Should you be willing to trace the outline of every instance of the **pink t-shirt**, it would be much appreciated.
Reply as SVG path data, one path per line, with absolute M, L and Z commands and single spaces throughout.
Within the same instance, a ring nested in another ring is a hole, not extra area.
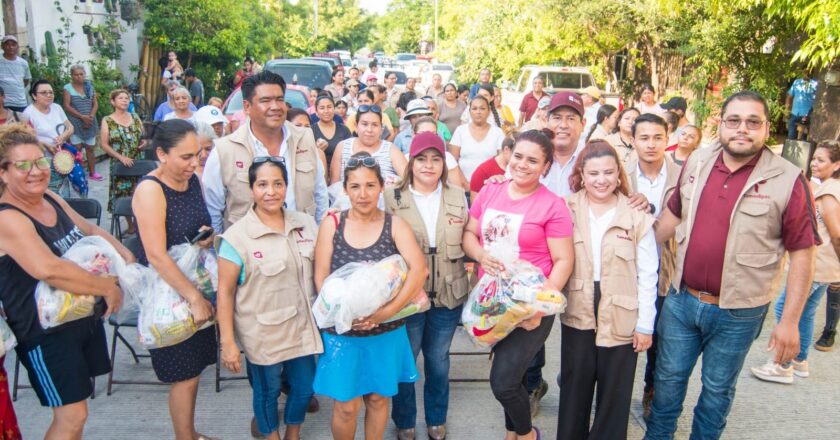
M 486 250 L 490 244 L 502 244 L 513 250 L 514 254 L 540 268 L 547 277 L 551 273 L 553 263 L 547 242 L 547 238 L 559 238 L 568 237 L 573 234 L 573 225 L 570 213 L 563 199 L 555 195 L 543 185 L 534 193 L 524 198 L 516 200 L 511 199 L 508 193 L 509 180 L 498 184 L 487 183 L 483 188 L 470 208 L 470 216 L 478 222 L 480 232 L 480 242 Z

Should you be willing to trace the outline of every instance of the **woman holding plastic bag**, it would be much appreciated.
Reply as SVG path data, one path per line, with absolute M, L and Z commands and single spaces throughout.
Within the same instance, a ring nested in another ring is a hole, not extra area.
M 18 342 L 16 353 L 27 370 L 29 379 L 42 405 L 53 409 L 53 419 L 45 438 L 64 437 L 81 438 L 88 411 L 86 400 L 92 393 L 91 377 L 105 374 L 111 370 L 101 312 L 54 327 L 48 332 L 41 326 L 35 298 L 36 287 L 41 280 L 55 288 L 78 294 L 103 297 L 107 306 L 105 316 L 118 310 L 122 302 L 122 294 L 115 277 L 94 275 L 68 260 L 60 258 L 73 244 L 86 236 L 102 236 L 127 263 L 135 260 L 130 251 L 102 229 L 83 219 L 59 197 L 47 189 L 50 179 L 50 161 L 31 128 L 22 124 L 11 124 L 0 127 L 0 256 L 0 295 L 11 330 Z
M 159 380 L 171 384 L 169 406 L 176 440 L 206 439 L 203 435 L 197 433 L 194 426 L 195 403 L 198 389 L 199 377 L 205 367 L 216 362 L 217 345 L 214 326 L 209 323 L 213 316 L 213 307 L 167 251 L 175 246 L 187 243 L 209 228 L 210 219 L 198 178 L 194 173 L 198 163 L 200 148 L 193 124 L 183 120 L 175 119 L 160 123 L 156 129 L 152 143 L 160 163 L 159 167 L 141 179 L 133 196 L 132 207 L 137 221 L 138 235 L 142 245 L 140 262 L 151 266 L 165 283 L 187 302 L 197 332 L 182 342 L 161 348 L 149 349 L 153 368 Z M 199 247 L 207 248 L 213 245 L 213 235 L 196 241 Z M 154 294 L 163 294 L 156 289 Z M 141 310 L 141 321 L 145 318 Z
M 369 316 L 353 320 L 352 331 L 339 335 L 331 328 L 323 330 L 324 353 L 319 359 L 314 385 L 315 392 L 335 398 L 332 417 L 332 436 L 338 440 L 352 440 L 355 436 L 358 413 L 363 402 L 365 406 L 365 439 L 383 439 L 388 416 L 388 398 L 398 393 L 398 382 L 416 382 L 418 375 L 403 320 L 386 322 L 401 310 L 419 292 L 428 273 L 424 256 L 415 239 L 410 226 L 400 218 L 384 212 L 377 207 L 384 184 L 379 165 L 367 152 L 353 154 L 346 162 L 343 177 L 344 189 L 349 196 L 352 208 L 337 215 L 332 214 L 321 222 L 315 253 L 315 283 L 320 292 L 329 274 L 337 271 L 348 263 L 378 261 L 395 254 L 402 256 L 408 267 L 407 277 L 396 296 Z
M 406 318 L 406 327 L 414 358 L 423 350 L 425 379 L 423 396 L 428 438 L 439 440 L 446 438 L 446 421 L 449 399 L 449 350 L 455 330 L 460 321 L 462 306 L 469 292 L 469 285 L 463 259 L 464 253 L 461 241 L 468 214 L 466 201 L 463 188 L 447 185 L 444 141 L 435 132 L 418 133 L 411 142 L 408 166 L 403 184 L 397 188 L 387 188 L 385 192 L 386 210 L 393 215 L 398 216 L 409 224 L 431 270 L 423 288 L 434 305 L 427 311 Z M 392 418 L 397 427 L 399 440 L 415 438 L 416 408 L 415 383 L 400 383 L 398 395 L 393 398 Z
M 285 372 L 290 388 L 284 410 L 285 440 L 297 440 L 313 390 L 315 370 L 315 354 L 323 352 L 323 346 L 317 326 L 310 312 L 310 305 L 314 296 L 313 265 L 317 225 L 311 216 L 284 208 L 288 174 L 282 158 L 265 156 L 255 158 L 247 173 L 254 201 L 254 207 L 241 219 L 216 238 L 219 260 L 218 317 L 223 366 L 236 373 L 241 370 L 240 350 L 235 341 L 239 341 L 244 349 L 253 393 L 253 407 L 257 431 L 267 439 L 280 440 L 278 409 L 278 400 L 281 390 L 281 372 Z
M 562 323 L 560 389 L 557 439 L 627 439 L 627 429 L 637 356 L 651 346 L 653 335 L 658 275 L 658 252 L 652 228 L 654 217 L 631 206 L 628 199 L 629 183 L 616 150 L 604 140 L 593 140 L 581 151 L 569 180 L 573 193 L 567 199 L 574 221 L 575 266 L 566 288 L 568 307 L 560 318 Z M 592 426 L 589 420 L 596 386 L 598 391 L 598 401 Z
M 485 185 L 472 205 L 463 240 L 464 249 L 467 255 L 480 263 L 481 269 L 479 275 L 495 276 L 506 269 L 497 252 L 501 249 L 514 253 L 513 258 L 526 261 L 540 269 L 546 278 L 543 289 L 556 289 L 566 284 L 574 262 L 571 218 L 564 201 L 540 183 L 540 177 L 546 174 L 552 164 L 553 150 L 551 140 L 542 132 L 531 130 L 517 136 L 509 165 L 511 180 Z M 505 416 L 506 440 L 530 440 L 539 438 L 539 431 L 531 423 L 529 396 L 525 386 L 525 373 L 531 361 L 543 345 L 552 328 L 554 317 L 537 314 L 524 322 L 493 347 L 494 354 L 490 377 L 491 387 L 495 397 L 502 404 Z

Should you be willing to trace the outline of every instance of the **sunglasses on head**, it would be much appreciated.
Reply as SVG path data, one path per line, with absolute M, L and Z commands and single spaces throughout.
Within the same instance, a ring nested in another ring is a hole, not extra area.
M 256 164 L 260 164 L 266 162 L 270 162 L 276 164 L 281 165 L 285 168 L 285 160 L 283 157 L 265 156 L 262 156 L 254 158 L 253 163 Z
M 358 158 L 352 158 L 348 159 L 345 169 L 354 169 L 359 167 L 364 166 L 368 168 L 373 168 L 377 166 L 377 162 L 375 158 L 368 156 L 370 157 Z
M 381 114 L 382 110 L 379 106 L 374 104 L 375 105 L 360 105 L 357 112 L 360 114 L 363 113 L 372 112 L 377 114 Z
M 46 157 L 42 157 L 34 160 L 24 160 L 14 161 L 8 162 L 13 164 L 17 169 L 23 172 L 30 172 L 34 166 L 41 170 L 45 171 L 50 169 L 51 163 L 50 159 Z

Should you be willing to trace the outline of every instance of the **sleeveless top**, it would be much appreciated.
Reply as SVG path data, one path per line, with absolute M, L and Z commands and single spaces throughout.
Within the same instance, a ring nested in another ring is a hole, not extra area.
M 372 155 L 377 161 L 380 167 L 383 179 L 385 179 L 386 186 L 400 177 L 394 168 L 391 159 L 391 149 L 392 143 L 384 140 L 380 141 L 380 148 Z M 343 171 L 347 162 L 353 154 L 353 144 L 357 137 L 352 137 L 345 140 L 341 143 L 342 148 L 341 155 L 341 181 L 343 182 L 344 175 Z
M 384 224 L 378 240 L 370 246 L 363 248 L 354 248 L 344 239 L 347 211 L 342 211 L 338 228 L 333 237 L 333 251 L 330 272 L 334 272 L 346 264 L 353 262 L 374 262 L 399 253 L 392 236 L 392 214 L 384 213 Z M 341 336 L 372 336 L 395 330 L 404 324 L 404 319 L 382 324 L 372 330 L 364 331 L 349 330 Z M 334 328 L 323 329 L 330 333 L 335 334 Z
M 84 91 L 84 95 L 80 94 L 70 83 L 66 84 L 64 88 L 70 95 L 70 106 L 81 114 L 86 115 L 90 114 L 93 107 L 93 103 L 95 98 L 95 94 L 92 83 L 86 80 L 83 85 Z M 95 137 L 99 129 L 95 116 L 92 123 L 88 128 L 84 128 L 81 119 L 77 118 L 69 113 L 67 113 L 67 117 L 71 122 L 74 128 L 74 135 L 83 139 L 87 139 Z
M 39 321 L 34 293 L 38 280 L 29 275 L 11 256 L 4 254 L 0 257 L 0 297 L 7 317 L 7 322 L 21 345 L 25 347 L 29 341 L 36 344 L 39 336 L 82 323 L 94 318 L 86 318 L 74 321 L 46 330 L 42 328 Z M 0 203 L 0 211 L 11 209 L 22 213 L 32 222 L 38 235 L 52 252 L 60 258 L 70 247 L 84 236 L 68 215 L 51 196 L 45 194 L 45 198 L 55 210 L 57 219 L 55 226 L 47 226 L 41 223 L 17 207 L 7 203 Z
M 167 251 L 174 246 L 188 242 L 197 235 L 201 226 L 211 226 L 210 216 L 205 202 L 201 186 L 197 175 L 191 176 L 188 182 L 188 188 L 184 191 L 178 191 L 169 187 L 156 177 L 148 175 L 143 177 L 140 181 L 151 180 L 159 184 L 163 191 L 166 202 L 166 217 L 165 221 L 166 247 Z M 148 262 L 142 242 L 142 238 L 138 231 L 138 238 L 141 244 L 138 257 L 140 263 L 148 266 Z

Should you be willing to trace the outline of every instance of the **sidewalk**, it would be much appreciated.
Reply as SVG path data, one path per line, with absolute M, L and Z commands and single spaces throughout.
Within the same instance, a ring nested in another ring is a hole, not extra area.
M 840 438 L 840 418 L 837 414 L 840 390 L 840 347 L 831 353 L 812 351 L 810 357 L 812 376 L 807 379 L 797 379 L 793 385 L 768 384 L 753 378 L 748 367 L 763 363 L 769 355 L 764 351 L 775 320 L 769 315 L 760 336 L 753 346 L 739 380 L 737 393 L 724 439 L 803 439 L 826 440 Z M 172 439 L 173 435 L 167 405 L 168 387 L 115 385 L 112 396 L 106 396 L 106 376 L 96 378 L 97 397 L 89 402 L 89 418 L 85 432 L 85 439 L 105 440 L 135 437 L 154 439 Z M 208 368 L 202 377 L 196 411 L 196 425 L 202 433 L 228 440 L 250 439 L 249 430 L 251 391 L 246 381 L 223 382 L 220 394 L 214 390 L 214 368 Z M 495 440 L 504 438 L 504 422 L 501 408 L 492 395 L 488 383 L 452 383 L 448 427 L 449 439 Z M 560 337 L 559 322 L 547 342 L 547 364 L 544 375 L 550 386 L 535 424 L 542 429 L 544 439 L 554 439 L 559 395 L 556 380 L 560 365 Z M 14 405 L 25 439 L 42 438 L 51 419 L 51 410 L 40 407 L 33 390 L 23 389 Z M 453 356 L 451 377 L 456 378 L 488 378 L 490 364 L 486 356 Z M 322 396 L 320 413 L 307 415 L 302 434 L 306 440 L 330 439 L 330 402 Z M 644 434 L 641 406 L 645 357 L 641 355 L 638 362 L 628 439 L 641 439 Z M 115 377 L 155 379 L 147 359 L 135 366 L 124 346 L 118 345 Z M 690 382 L 685 410 L 679 424 L 678 439 L 688 439 L 692 418 L 692 410 L 700 391 L 700 376 L 697 368 Z M 91 195 L 107 206 L 107 180 L 91 184 Z M 478 351 L 460 330 L 456 335 L 452 351 Z M 426 437 L 422 414 L 422 402 L 418 402 L 418 440 Z M 5 366 L 11 382 L 14 364 L 14 354 L 7 358 Z M 817 312 L 816 328 L 821 329 L 824 322 L 824 303 Z M 396 438 L 395 427 L 389 422 L 385 438 Z M 107 161 L 96 166 L 101 174 L 108 176 Z M 362 439 L 362 422 L 360 418 L 356 439 Z M 101 223 L 106 230 L 111 222 L 106 216 Z M 135 333 L 130 328 L 126 333 L 133 342 Z M 22 382 L 26 383 L 26 374 L 22 372 Z

